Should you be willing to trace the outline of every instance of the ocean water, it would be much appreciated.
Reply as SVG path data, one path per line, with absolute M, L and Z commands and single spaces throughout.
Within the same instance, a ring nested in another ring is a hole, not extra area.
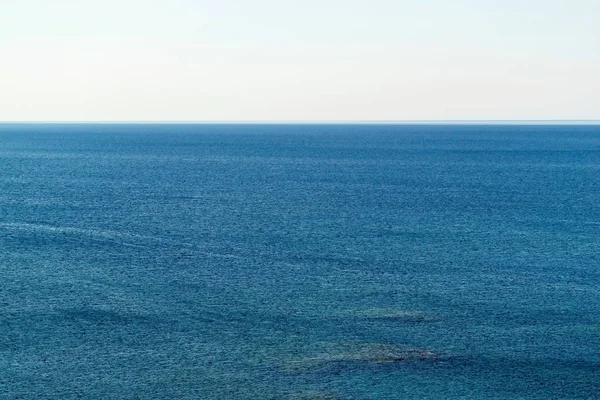
M 0 124 L 0 398 L 15 399 L 583 399 L 600 398 L 600 126 L 346 125 L 49 125 Z

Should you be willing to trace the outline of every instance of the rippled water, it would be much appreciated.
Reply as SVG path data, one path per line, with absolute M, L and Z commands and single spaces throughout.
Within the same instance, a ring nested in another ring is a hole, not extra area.
M 10 399 L 138 398 L 151 399 L 251 399 L 598 398 L 600 384 L 600 126 L 193 125 L 0 125 L 0 394 Z

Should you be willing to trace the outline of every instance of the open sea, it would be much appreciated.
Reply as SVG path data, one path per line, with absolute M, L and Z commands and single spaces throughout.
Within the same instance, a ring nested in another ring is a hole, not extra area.
M 600 399 L 600 126 L 501 125 L 234 125 L 0 124 L 0 399 Z

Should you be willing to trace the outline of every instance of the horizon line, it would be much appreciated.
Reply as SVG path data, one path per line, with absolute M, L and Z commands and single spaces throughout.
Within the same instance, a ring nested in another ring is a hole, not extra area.
M 538 124 L 583 125 L 587 124 L 594 125 L 600 124 L 600 119 L 548 119 L 482 120 L 475 119 L 473 120 L 230 120 L 113 120 L 39 120 L 27 121 L 23 120 L 9 121 L 0 121 L 0 125 L 17 124 L 129 124 L 180 125 L 190 124 L 201 125 L 215 124 L 220 125 L 288 125 L 292 124 L 299 125 L 311 125 L 315 124 L 332 125 L 343 125 L 354 124 L 377 125 L 387 124 L 408 125 L 412 124 L 421 125 L 441 125 L 445 124 L 452 125 L 464 124 L 471 125 L 511 125 L 520 124 L 527 125 Z

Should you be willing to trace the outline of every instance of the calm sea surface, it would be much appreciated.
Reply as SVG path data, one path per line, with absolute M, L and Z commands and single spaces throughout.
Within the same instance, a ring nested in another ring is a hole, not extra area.
M 582 399 L 600 398 L 600 126 L 192 125 L 0 125 L 0 398 L 15 399 L 433 399 L 455 398 Z

